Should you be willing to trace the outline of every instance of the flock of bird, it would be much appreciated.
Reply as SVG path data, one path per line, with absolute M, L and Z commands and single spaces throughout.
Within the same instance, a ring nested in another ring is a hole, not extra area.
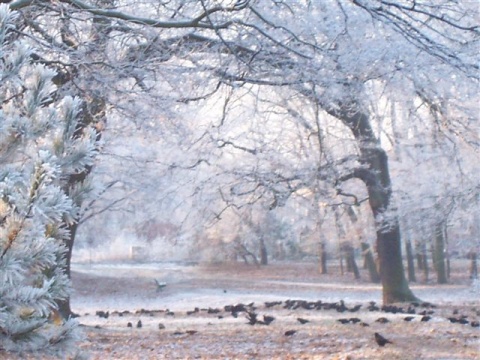
M 196 307 L 192 310 L 186 312 L 187 316 L 193 315 L 202 312 L 216 315 L 218 319 L 223 319 L 227 315 L 237 318 L 241 315 L 246 319 L 246 323 L 252 326 L 259 325 L 267 326 L 271 324 L 276 320 L 273 316 L 264 314 L 260 315 L 257 311 L 257 307 L 254 302 L 247 304 L 240 303 L 233 305 L 227 305 L 222 308 L 201 308 Z M 394 305 L 387 305 L 379 306 L 372 300 L 365 309 L 369 312 L 381 312 L 395 314 L 405 314 L 404 321 L 410 322 L 418 318 L 420 322 L 428 322 L 434 317 L 436 305 L 426 302 L 412 302 L 405 307 Z M 336 302 L 310 301 L 303 300 L 289 300 L 282 301 L 273 301 L 264 303 L 264 309 L 280 308 L 291 310 L 303 309 L 304 310 L 329 310 L 344 314 L 355 313 L 361 309 L 363 305 L 356 305 L 352 307 L 348 307 L 343 300 Z M 469 320 L 467 315 L 459 315 L 458 310 L 454 310 L 452 316 L 446 317 L 449 322 L 465 325 L 469 325 L 473 327 L 480 327 L 479 320 Z M 356 324 L 365 327 L 371 326 L 359 318 L 346 316 L 335 320 L 343 325 Z M 149 310 L 141 309 L 132 314 L 139 315 L 153 316 L 157 313 L 162 313 L 168 316 L 175 316 L 175 313 L 169 310 Z M 382 347 L 393 342 L 386 338 L 378 332 L 374 332 L 374 339 L 378 346 Z M 111 314 L 107 311 L 97 311 L 95 315 L 107 319 Z M 388 318 L 382 316 L 377 318 L 375 322 L 383 324 L 390 322 Z M 301 317 L 296 317 L 296 321 L 303 326 L 311 321 Z M 116 311 L 111 313 L 118 316 L 128 315 L 133 313 L 127 311 L 120 312 Z M 292 329 L 284 332 L 284 336 L 292 336 L 298 331 Z M 142 321 L 138 320 L 135 328 L 142 328 Z M 185 333 L 191 335 L 195 334 L 197 330 L 188 330 Z M 126 326 L 133 329 L 133 324 L 129 321 Z M 480 316 L 480 311 L 473 309 L 477 316 Z M 164 325 L 160 323 L 158 329 L 165 329 Z M 174 335 L 184 334 L 184 332 L 177 332 Z

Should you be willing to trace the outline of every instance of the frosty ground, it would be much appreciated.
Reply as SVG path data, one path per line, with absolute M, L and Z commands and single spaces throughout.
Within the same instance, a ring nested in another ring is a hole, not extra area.
M 90 359 L 403 359 L 478 359 L 480 355 L 480 328 L 450 322 L 447 317 L 465 315 L 470 322 L 480 320 L 479 292 L 467 277 L 467 264 L 459 261 L 452 274 L 451 284 L 442 286 L 431 283 L 412 284 L 413 292 L 424 301 L 436 304 L 435 308 L 418 307 L 417 312 L 434 310 L 430 321 L 422 323 L 420 314 L 411 322 L 404 321 L 405 315 L 366 310 L 371 300 L 381 305 L 381 286 L 369 283 L 366 274 L 359 280 L 354 280 L 351 274 L 340 275 L 339 267 L 333 266 L 329 275 L 319 275 L 316 262 L 294 263 L 288 262 L 259 267 L 244 264 L 196 265 L 165 263 L 133 264 L 74 264 L 72 278 L 75 291 L 72 300 L 72 309 L 81 316 L 77 318 L 86 337 L 79 345 L 79 352 Z M 283 304 L 289 299 L 329 302 L 344 301 L 349 308 L 361 303 L 361 311 L 340 313 L 335 310 L 286 309 Z M 237 319 L 224 309 L 225 305 L 248 304 L 253 302 L 260 319 L 266 314 L 276 318 L 270 325 L 249 325 L 244 313 L 239 313 Z M 374 341 L 374 332 L 379 332 L 394 343 L 380 348 Z M 341 324 L 337 319 L 357 317 L 370 326 L 356 324 Z M 163 290 L 158 290 L 155 280 L 168 284 Z M 266 307 L 265 302 L 282 301 L 281 305 Z M 97 311 L 109 312 L 108 318 L 96 316 Z M 382 324 L 375 320 L 383 316 L 390 321 Z M 308 319 L 308 323 L 302 325 L 296 318 Z M 284 335 L 287 330 L 297 331 L 291 336 Z M 139 320 L 143 323 L 141 328 L 136 328 Z M 196 307 L 200 311 L 191 313 Z

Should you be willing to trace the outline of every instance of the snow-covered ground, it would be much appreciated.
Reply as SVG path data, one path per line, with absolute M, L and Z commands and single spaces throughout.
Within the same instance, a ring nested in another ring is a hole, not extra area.
M 338 275 L 338 268 L 332 267 L 332 275 L 318 275 L 316 263 L 275 263 L 265 267 L 248 266 L 243 264 L 229 265 L 195 265 L 172 263 L 124 264 L 74 264 L 72 277 L 75 293 L 72 299 L 72 309 L 80 315 L 79 319 L 87 339 L 79 345 L 83 354 L 93 359 L 344 359 L 476 359 L 480 353 L 480 328 L 451 323 L 447 318 L 458 312 L 456 316 L 465 315 L 470 322 L 479 320 L 480 309 L 478 288 L 473 287 L 461 268 L 452 277 L 452 284 L 439 286 L 433 283 L 412 285 L 413 292 L 424 301 L 436 304 L 434 309 L 418 307 L 417 311 L 433 311 L 428 322 L 420 322 L 422 315 L 415 315 L 412 322 L 403 321 L 405 315 L 366 310 L 370 300 L 381 304 L 381 287 L 363 278 L 356 282 L 351 274 Z M 338 302 L 343 299 L 348 308 L 360 303 L 363 309 L 354 313 L 340 313 L 334 310 L 285 309 L 283 305 L 287 299 L 300 299 L 309 301 Z M 275 320 L 269 325 L 249 325 L 244 312 L 235 317 L 223 307 L 239 303 L 248 304 L 253 302 L 260 320 L 265 315 L 274 316 Z M 380 332 L 395 343 L 380 348 L 373 339 L 374 332 Z M 337 319 L 356 317 L 370 326 L 354 324 L 342 325 Z M 266 307 L 266 301 L 282 301 L 282 305 Z M 110 313 L 107 319 L 94 314 L 99 310 Z M 154 279 L 167 284 L 164 289 L 158 290 Z M 298 317 L 308 319 L 309 323 L 303 325 L 296 321 Z M 376 321 L 381 316 L 390 321 L 384 324 Z M 295 330 L 295 335 L 285 336 L 287 330 Z M 198 312 L 190 314 L 195 308 L 199 308 Z M 137 329 L 138 320 L 143 326 Z
M 193 302 L 198 307 L 219 306 L 231 302 L 242 302 L 283 300 L 291 298 L 299 298 L 307 300 L 321 300 L 329 302 L 343 300 L 347 302 L 367 302 L 372 301 L 381 302 L 381 285 L 369 283 L 366 279 L 355 283 L 350 274 L 343 276 L 321 276 L 316 272 L 314 264 L 276 264 L 261 268 L 241 264 L 230 269 L 226 266 L 198 266 L 175 263 L 105 263 L 101 264 L 73 264 L 73 280 L 76 291 L 72 299 L 72 308 L 79 313 L 91 311 L 99 307 L 109 310 L 155 309 L 162 308 L 189 310 Z M 412 290 L 422 300 L 438 304 L 461 303 L 476 303 L 480 295 L 480 290 L 464 280 L 462 284 L 452 284 L 437 286 L 433 283 L 429 284 L 411 285 Z M 158 292 L 155 280 L 168 284 L 165 288 Z

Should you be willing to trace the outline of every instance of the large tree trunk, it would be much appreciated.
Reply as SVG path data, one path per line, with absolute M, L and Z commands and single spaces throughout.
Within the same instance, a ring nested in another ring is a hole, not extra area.
M 365 183 L 369 197 L 369 202 L 377 227 L 376 232 L 377 236 L 376 243 L 379 260 L 379 268 L 383 291 L 383 300 L 385 304 L 396 302 L 405 302 L 418 300 L 410 290 L 405 274 L 402 260 L 401 239 L 398 218 L 391 213 L 390 204 L 392 191 L 387 156 L 385 152 L 381 147 L 373 132 L 368 115 L 351 109 L 347 106 L 340 106 L 341 110 L 335 109 L 330 109 L 329 113 L 342 121 L 345 125 L 349 127 L 357 142 L 360 153 L 360 160 L 363 166 L 354 170 L 352 174 L 339 180 L 347 180 L 351 178 L 359 178 Z M 352 108 L 356 109 L 356 105 L 352 102 Z

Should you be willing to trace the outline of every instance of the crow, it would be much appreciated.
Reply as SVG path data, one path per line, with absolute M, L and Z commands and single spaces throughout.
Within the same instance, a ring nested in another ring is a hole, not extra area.
M 352 308 L 348 310 L 351 312 L 355 312 L 359 311 L 362 306 L 361 304 L 357 305 Z
M 342 319 L 337 319 L 337 321 L 343 324 L 347 324 L 351 321 L 349 319 L 341 318 Z
M 381 317 L 379 318 L 375 321 L 383 324 L 390 322 L 389 321 L 388 319 L 384 317 Z
M 281 305 L 282 303 L 282 301 L 273 301 L 271 302 L 266 302 L 264 303 L 266 308 L 270 308 L 277 305 Z
M 284 335 L 287 336 L 291 336 L 293 335 L 298 331 L 294 330 L 289 330 L 285 332 Z
M 247 323 L 250 325 L 254 325 L 258 322 L 257 315 L 255 312 L 251 311 L 247 311 L 247 313 L 246 317 L 249 322 Z
M 309 322 L 309 320 L 302 318 L 297 318 L 297 321 L 301 323 L 302 325 L 305 324 Z
M 371 301 L 369 304 L 369 305 L 367 309 L 370 311 L 379 311 L 380 309 L 377 305 L 376 307 L 376 303 L 375 301 Z
M 388 343 L 394 344 L 392 342 L 381 335 L 379 333 L 375 332 L 374 334 L 375 340 L 379 346 L 383 347 L 384 346 Z
M 109 311 L 103 312 L 105 311 L 96 311 L 96 315 L 100 317 L 101 318 L 103 318 L 108 319 L 109 315 Z
M 207 313 L 210 314 L 216 314 L 220 312 L 220 309 L 216 308 L 208 308 Z
M 273 316 L 263 315 L 263 324 L 268 325 L 274 321 L 276 319 Z
M 191 315 L 195 313 L 198 313 L 199 312 L 199 308 L 197 307 L 195 307 L 194 310 L 190 311 L 187 311 L 186 313 L 187 315 Z
M 425 322 L 429 322 L 427 321 L 431 320 L 431 317 L 427 315 L 425 316 L 423 316 L 420 321 Z
M 133 326 L 134 325 L 130 322 L 128 322 L 127 325 L 127 327 L 132 328 Z
M 411 316 L 408 316 L 404 318 L 404 321 L 408 321 L 408 322 L 412 321 L 415 317 Z
M 137 323 L 136 327 L 139 328 L 143 327 L 142 326 L 142 323 L 140 319 Z

